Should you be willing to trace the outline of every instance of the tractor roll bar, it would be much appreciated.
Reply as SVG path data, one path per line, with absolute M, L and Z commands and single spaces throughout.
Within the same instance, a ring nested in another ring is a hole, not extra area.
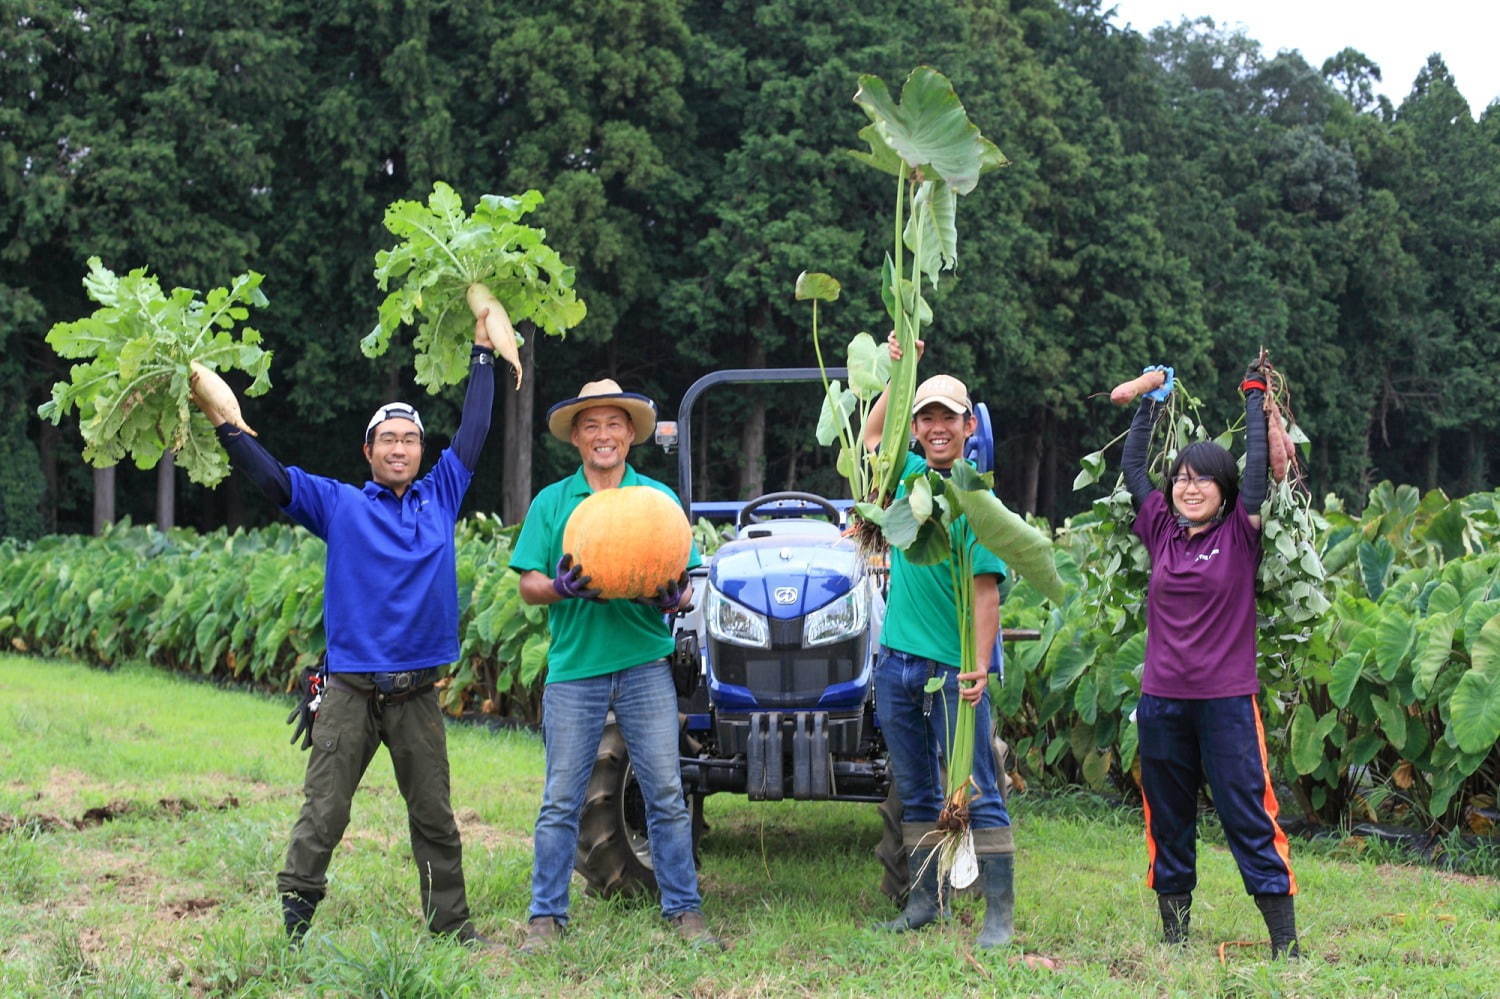
M 699 396 L 711 386 L 723 384 L 781 383 L 810 381 L 821 382 L 823 375 L 817 367 L 799 368 L 727 369 L 706 374 L 694 382 L 683 395 L 678 414 L 678 491 L 686 513 L 691 521 L 692 513 L 692 442 L 691 411 Z M 829 379 L 847 380 L 847 367 L 828 367 L 826 372 Z

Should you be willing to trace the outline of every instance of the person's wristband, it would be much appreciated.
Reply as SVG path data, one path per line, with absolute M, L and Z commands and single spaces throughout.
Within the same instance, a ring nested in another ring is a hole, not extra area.
M 476 344 L 471 348 L 471 363 L 475 363 L 483 365 L 493 365 L 494 361 L 494 351 Z
M 1247 378 L 1240 385 L 1240 392 L 1245 393 L 1254 390 L 1258 390 L 1264 393 L 1269 390 L 1265 381 Z

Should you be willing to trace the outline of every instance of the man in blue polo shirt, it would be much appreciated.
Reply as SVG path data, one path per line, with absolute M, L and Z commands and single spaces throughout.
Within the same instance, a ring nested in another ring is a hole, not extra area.
M 416 409 L 402 402 L 381 406 L 368 422 L 363 449 L 372 477 L 362 488 L 281 465 L 258 442 L 205 406 L 236 469 L 248 475 L 287 514 L 327 543 L 324 624 L 327 637 L 326 682 L 304 704 L 305 720 L 311 723 L 311 752 L 304 784 L 304 803 L 293 830 L 284 868 L 277 877 L 286 933 L 299 942 L 326 890 L 330 858 L 347 825 L 353 793 L 380 744 L 387 746 L 408 812 L 410 842 L 419 875 L 422 909 L 431 930 L 476 945 L 489 945 L 470 922 L 462 869 L 460 836 L 449 800 L 449 773 L 443 719 L 433 687 L 440 667 L 459 658 L 459 638 L 454 533 L 457 516 L 488 430 L 493 398 L 493 347 L 478 321 L 461 425 L 428 474 L 418 480 L 425 432 Z
M 679 935 L 698 948 L 722 948 L 703 919 L 692 847 L 691 819 L 680 782 L 678 700 L 666 660 L 675 646 L 662 614 L 687 605 L 692 593 L 686 579 L 662 587 L 653 600 L 601 600 L 589 584 L 588 570 L 563 550 L 563 531 L 574 508 L 595 491 L 626 486 L 653 486 L 680 502 L 670 487 L 640 474 L 625 461 L 630 447 L 651 439 L 656 407 L 646 396 L 625 392 L 611 379 L 585 384 L 577 397 L 556 404 L 548 411 L 549 432 L 578 449 L 582 465 L 573 475 L 545 487 L 531 504 L 511 556 L 510 567 L 521 574 L 520 593 L 528 604 L 547 605 L 551 637 L 543 702 L 546 770 L 543 799 L 535 830 L 531 906 L 523 954 L 547 950 L 561 934 L 568 917 L 570 881 L 585 794 L 608 713 L 613 711 L 641 790 L 662 913 Z M 695 545 L 689 557 L 689 569 L 701 563 Z

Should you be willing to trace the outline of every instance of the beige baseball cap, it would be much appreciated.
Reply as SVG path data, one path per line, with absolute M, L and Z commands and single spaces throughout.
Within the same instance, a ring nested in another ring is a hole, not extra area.
M 972 410 L 966 386 L 958 379 L 950 375 L 940 374 L 928 378 L 917 387 L 912 408 L 913 416 L 931 403 L 939 403 L 953 412 L 961 414 Z

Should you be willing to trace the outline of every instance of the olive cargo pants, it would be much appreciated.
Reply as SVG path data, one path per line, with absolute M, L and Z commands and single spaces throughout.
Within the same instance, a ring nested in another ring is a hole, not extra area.
M 324 694 L 312 733 L 312 746 L 304 783 L 304 803 L 293 828 L 284 870 L 277 875 L 277 892 L 325 892 L 329 861 L 348 824 L 352 797 L 380 743 L 389 749 L 398 786 L 407 806 L 411 847 L 419 872 L 422 909 L 430 929 L 441 934 L 458 930 L 469 918 L 462 868 L 460 837 L 450 802 L 450 781 L 443 718 L 433 689 L 400 703 L 380 705 L 364 695 L 330 685 Z M 364 674 L 335 674 L 339 682 L 362 692 L 374 686 Z

